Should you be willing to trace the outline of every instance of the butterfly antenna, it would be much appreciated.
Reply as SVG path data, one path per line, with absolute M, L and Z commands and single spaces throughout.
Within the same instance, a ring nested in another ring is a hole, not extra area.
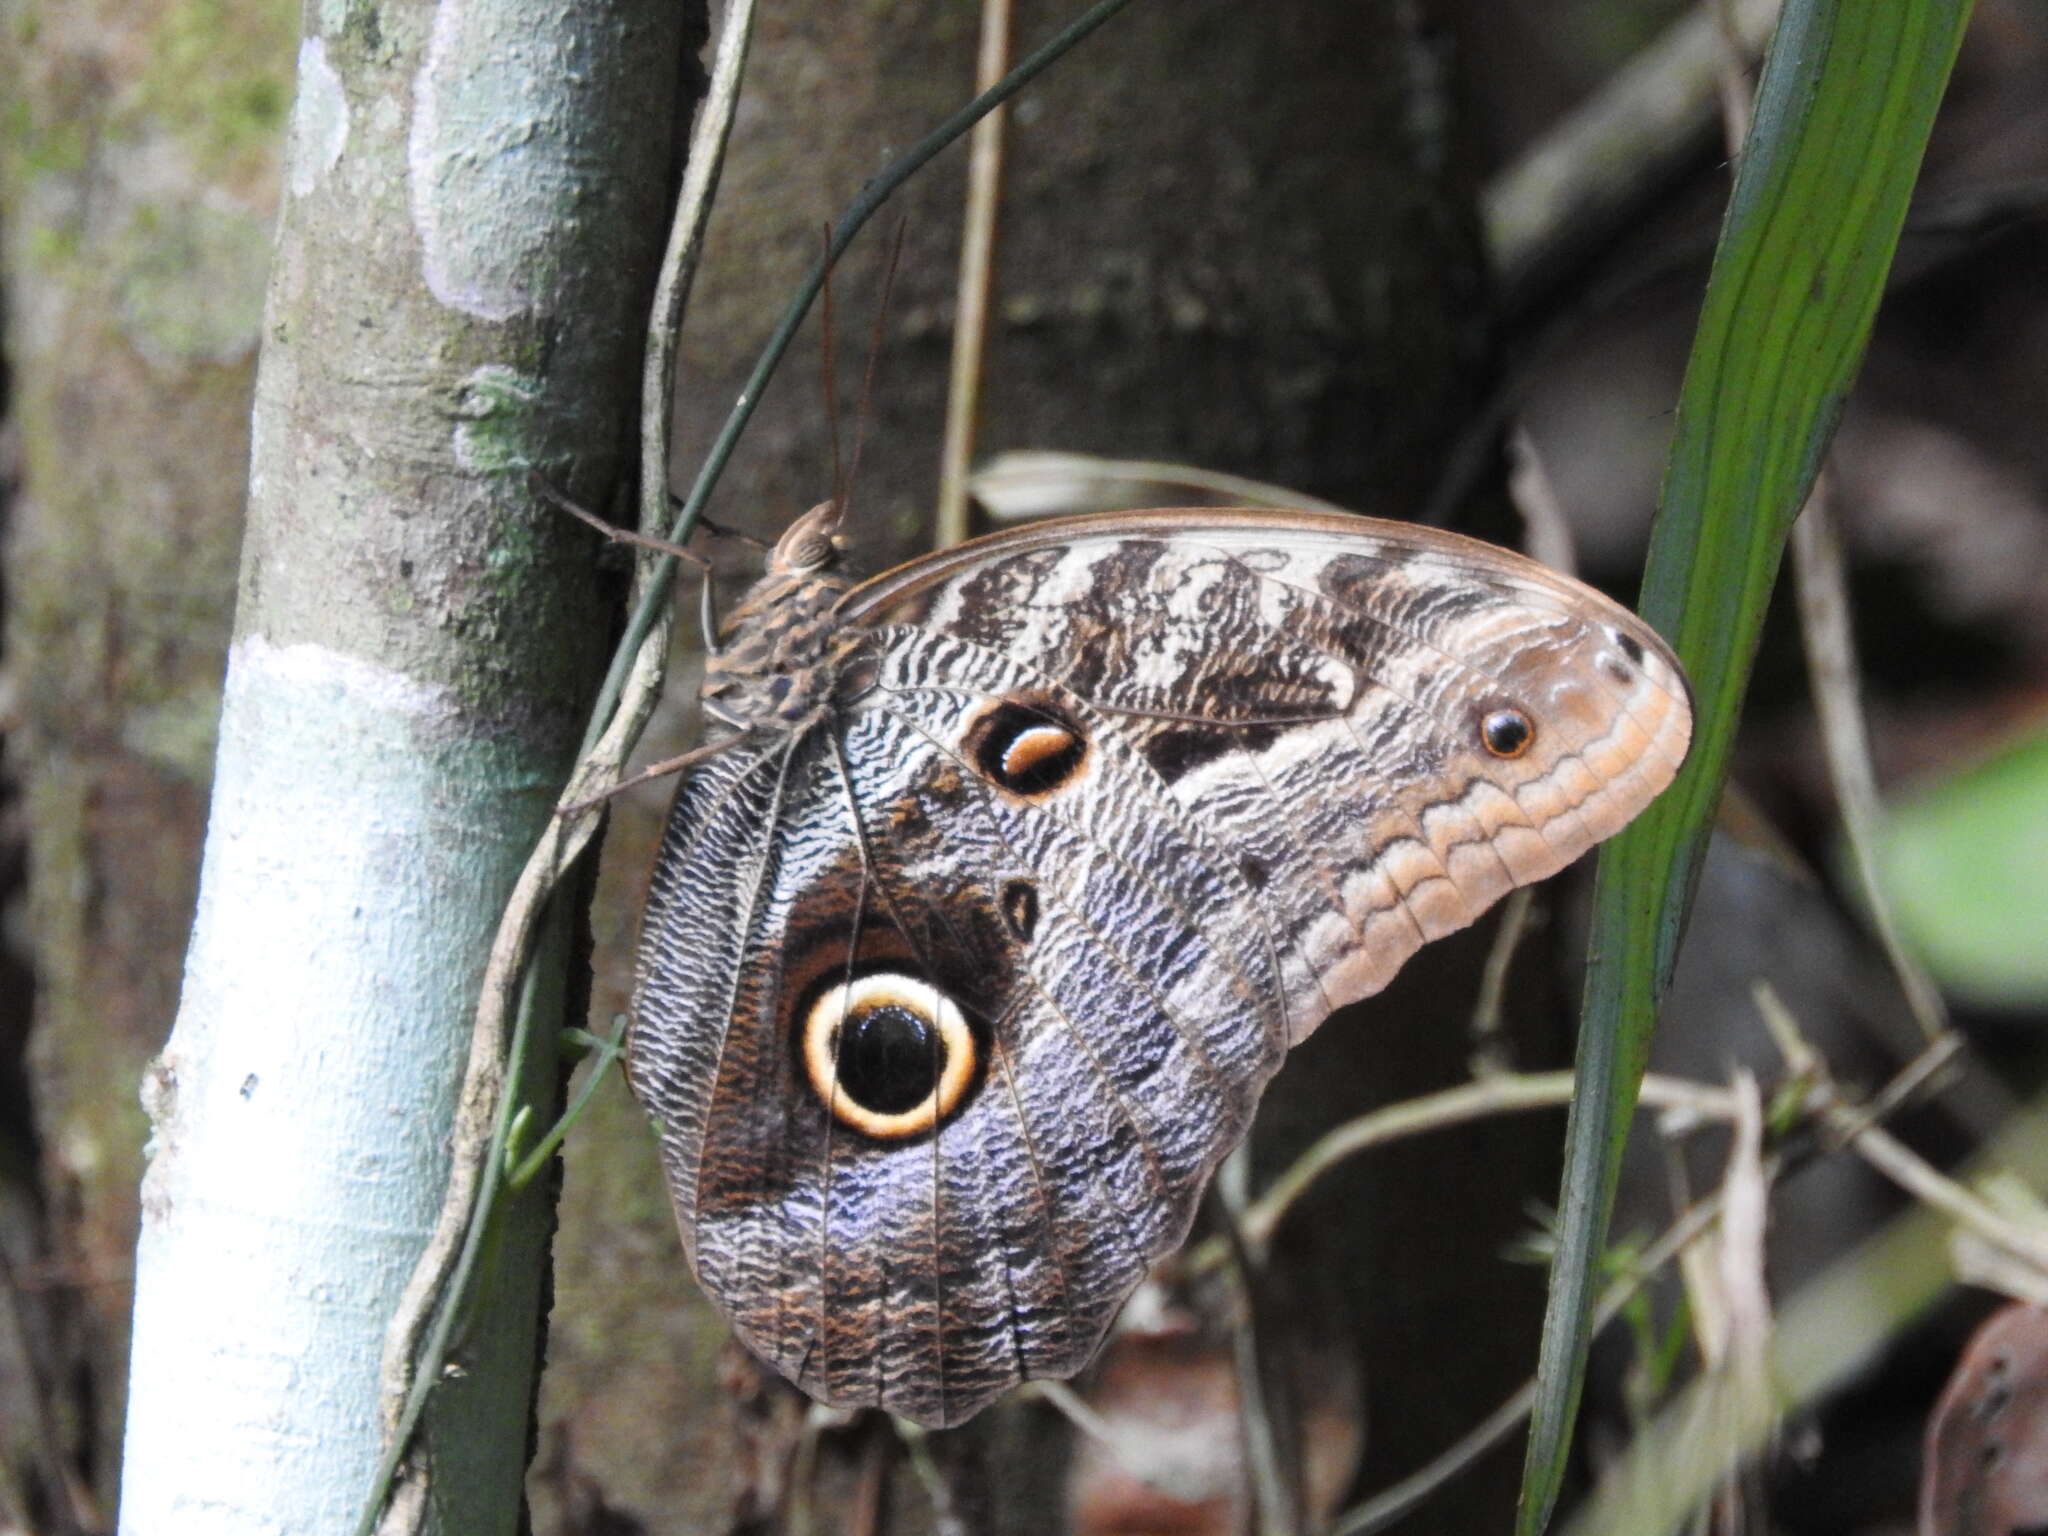
M 847 479 L 846 498 L 841 504 L 842 518 L 846 511 L 859 470 L 873 395 L 873 390 L 886 320 L 907 226 L 907 220 L 898 220 L 885 273 L 881 298 L 876 312 L 856 415 L 853 453 Z
M 839 424 L 836 394 L 835 339 L 835 316 L 832 287 L 831 227 L 828 223 L 821 226 L 823 245 L 823 277 L 821 331 L 822 385 L 832 461 L 832 501 L 842 512 L 847 488 L 842 471 Z

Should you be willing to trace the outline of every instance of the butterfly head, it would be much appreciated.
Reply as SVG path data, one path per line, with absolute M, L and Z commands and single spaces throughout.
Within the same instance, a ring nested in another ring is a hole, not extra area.
M 793 522 L 777 541 L 768 561 L 768 578 L 812 576 L 829 570 L 840 563 L 844 545 L 840 531 L 841 503 L 834 498 L 818 504 Z

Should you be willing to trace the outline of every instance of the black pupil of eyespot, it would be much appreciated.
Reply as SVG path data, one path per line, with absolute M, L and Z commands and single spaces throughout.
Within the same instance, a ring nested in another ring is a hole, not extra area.
M 1490 750 L 1498 754 L 1507 755 L 1520 751 L 1528 742 L 1531 727 L 1525 717 L 1514 711 L 1499 711 L 1487 716 L 1483 728 L 1486 742 Z
M 840 1027 L 838 1047 L 839 1087 L 853 1102 L 877 1114 L 900 1114 L 922 1104 L 934 1089 L 944 1057 L 944 1049 L 929 1020 L 900 1005 L 886 1004 L 854 1014 Z

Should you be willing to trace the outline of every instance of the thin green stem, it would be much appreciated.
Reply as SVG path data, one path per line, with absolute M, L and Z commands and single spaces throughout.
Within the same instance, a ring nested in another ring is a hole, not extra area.
M 1289 1166 L 1245 1213 L 1241 1230 L 1255 1256 L 1268 1249 L 1280 1224 L 1312 1185 L 1341 1163 L 1374 1146 L 1508 1112 L 1560 1107 L 1569 1103 L 1574 1093 L 1574 1075 L 1563 1071 L 1531 1074 L 1497 1074 L 1361 1115 L 1326 1133 Z M 1725 1120 L 1733 1111 L 1726 1091 L 1670 1077 L 1646 1077 L 1639 1103 L 1644 1109 L 1679 1110 L 1703 1120 Z M 1200 1268 L 1217 1261 L 1206 1244 L 1194 1260 Z
M 515 1191 L 523 1189 L 545 1165 L 586 1110 L 611 1065 L 621 1056 L 627 1023 L 621 1016 L 609 1038 L 597 1042 L 596 1057 L 586 1074 L 575 1097 L 542 1140 L 507 1173 L 506 1182 Z

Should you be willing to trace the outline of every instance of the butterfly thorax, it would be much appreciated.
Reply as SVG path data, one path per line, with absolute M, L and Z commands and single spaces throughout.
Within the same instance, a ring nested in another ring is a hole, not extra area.
M 837 504 L 827 501 L 798 519 L 775 545 L 766 572 L 728 613 L 719 629 L 719 650 L 707 660 L 700 696 L 707 716 L 737 732 L 791 730 L 817 715 L 829 700 L 837 675 L 837 663 L 849 643 L 835 610 L 839 599 L 854 583 L 839 566 Z

